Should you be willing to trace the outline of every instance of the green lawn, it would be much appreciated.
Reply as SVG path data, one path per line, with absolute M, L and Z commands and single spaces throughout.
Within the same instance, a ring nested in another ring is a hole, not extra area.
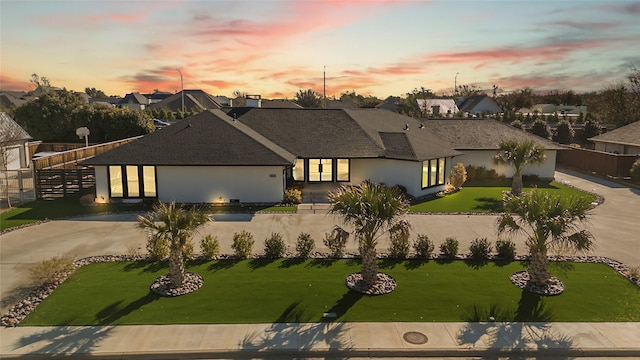
M 69 197 L 44 200 L 36 200 L 0 213 L 0 231 L 10 228 L 47 219 L 53 219 L 73 216 L 86 215 L 114 212 L 141 211 L 147 211 L 151 210 L 151 203 L 133 204 L 106 204 L 91 206 L 84 206 L 80 204 L 79 198 Z M 286 212 L 296 212 L 296 206 L 276 206 L 272 207 L 260 206 L 210 206 L 210 212 L 251 211 Z
M 20 325 L 60 325 L 251 323 L 344 321 L 349 322 L 426 322 L 487 321 L 489 316 L 495 316 L 497 321 L 580 321 L 591 322 L 614 321 L 640 321 L 640 289 L 606 265 L 577 263 L 566 266 L 552 266 L 551 272 L 566 283 L 565 293 L 554 297 L 540 297 L 521 290 L 511 284 L 508 278 L 510 274 L 523 269 L 522 262 L 499 264 L 491 262 L 481 266 L 461 261 L 442 263 L 413 260 L 393 262 L 381 261 L 381 270 L 396 278 L 398 286 L 394 292 L 381 296 L 366 296 L 350 291 L 344 284 L 345 276 L 359 270 L 359 264 L 352 260 L 305 260 L 282 259 L 274 261 L 260 259 L 256 260 L 227 260 L 190 264 L 188 270 L 203 275 L 205 283 L 197 292 L 174 298 L 159 297 L 148 290 L 154 278 L 167 273 L 166 263 L 104 263 L 88 265 L 78 270 L 30 314 Z M 337 319 L 322 319 L 325 312 L 337 313 Z
M 441 197 L 437 197 L 426 200 L 415 201 L 411 207 L 411 212 L 453 213 L 457 212 L 466 213 L 497 213 L 503 211 L 502 203 L 503 195 L 503 191 L 511 191 L 511 183 L 509 179 L 505 181 L 479 182 L 467 182 L 460 191 Z M 567 196 L 576 195 L 589 197 L 590 201 L 595 201 L 595 196 L 565 185 L 555 182 L 548 183 L 542 182 L 525 183 L 524 191 L 529 191 L 535 186 L 541 191 L 547 191 L 562 196 Z

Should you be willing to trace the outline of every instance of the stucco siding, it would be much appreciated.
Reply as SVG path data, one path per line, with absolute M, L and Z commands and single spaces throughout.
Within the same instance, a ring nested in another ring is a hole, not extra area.
M 258 166 L 252 167 L 246 166 L 192 167 L 170 166 L 168 167 L 157 167 L 156 172 L 158 199 L 165 202 L 174 201 L 188 203 L 199 203 L 228 202 L 232 199 L 237 199 L 242 203 L 253 202 L 274 203 L 282 201 L 284 187 L 283 174 L 283 168 L 279 166 Z
M 409 194 L 416 197 L 438 192 L 444 189 L 444 185 L 423 189 L 421 185 L 422 177 L 422 162 L 384 159 L 353 159 L 351 162 L 351 183 L 358 184 L 365 180 L 370 180 L 373 182 L 382 182 L 389 186 L 398 185 L 404 186 Z M 447 161 L 446 177 L 448 181 L 450 170 L 450 162 Z
M 595 145 L 595 150 L 604 152 L 620 154 L 640 154 L 640 146 L 626 145 L 613 143 L 603 142 L 594 141 Z
M 453 158 L 453 164 L 460 162 L 466 167 L 470 165 L 477 167 L 483 166 L 488 169 L 494 169 L 497 173 L 506 177 L 512 177 L 514 172 L 513 167 L 506 165 L 495 164 L 493 158 L 496 153 L 496 150 L 488 150 L 484 151 L 478 150 L 471 151 L 467 150 L 463 150 L 465 154 Z M 540 164 L 526 166 L 523 172 L 524 175 L 530 175 L 535 174 L 544 179 L 552 179 L 555 173 L 556 155 L 556 150 L 548 150 L 544 153 L 546 154 L 546 159 L 544 163 Z
M 103 202 L 109 200 L 109 186 L 107 172 L 107 166 L 95 166 L 96 190 L 96 200 L 99 202 Z

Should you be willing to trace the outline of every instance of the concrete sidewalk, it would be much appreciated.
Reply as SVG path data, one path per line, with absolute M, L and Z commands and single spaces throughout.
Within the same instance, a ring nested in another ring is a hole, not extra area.
M 282 358 L 419 357 L 560 357 L 640 357 L 640 323 L 322 323 L 318 324 L 270 324 L 121 326 L 99 327 L 24 327 L 0 329 L 1 348 L 0 357 L 6 359 L 23 357 L 36 358 L 49 358 L 58 354 L 75 358 L 144 359 L 226 358 Z

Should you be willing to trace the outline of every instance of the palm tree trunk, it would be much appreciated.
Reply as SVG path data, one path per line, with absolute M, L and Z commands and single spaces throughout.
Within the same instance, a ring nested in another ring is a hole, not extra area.
M 377 260 L 376 251 L 375 247 L 363 247 L 361 250 L 362 261 L 362 265 L 361 272 L 365 286 L 369 288 L 376 284 L 378 271 L 377 266 Z
M 540 286 L 544 286 L 551 277 L 551 276 L 548 272 L 548 260 L 547 256 L 546 251 L 542 250 L 532 250 L 530 254 L 530 261 L 528 270 L 529 276 L 529 281 L 534 284 Z
M 521 171 L 516 171 L 513 176 L 512 181 L 512 191 L 511 191 L 514 196 L 518 196 L 521 195 L 523 186 L 522 175 Z
M 169 274 L 171 286 L 173 288 L 179 287 L 183 284 L 185 272 L 185 270 L 182 251 L 175 249 L 172 247 L 169 258 Z

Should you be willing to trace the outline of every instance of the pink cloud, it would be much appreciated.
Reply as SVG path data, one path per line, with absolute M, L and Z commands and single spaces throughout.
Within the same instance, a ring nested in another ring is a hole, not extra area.
M 5 74 L 0 74 L 0 89 L 4 91 L 29 91 L 34 89 L 30 82 L 16 79 L 16 78 L 9 76 Z

